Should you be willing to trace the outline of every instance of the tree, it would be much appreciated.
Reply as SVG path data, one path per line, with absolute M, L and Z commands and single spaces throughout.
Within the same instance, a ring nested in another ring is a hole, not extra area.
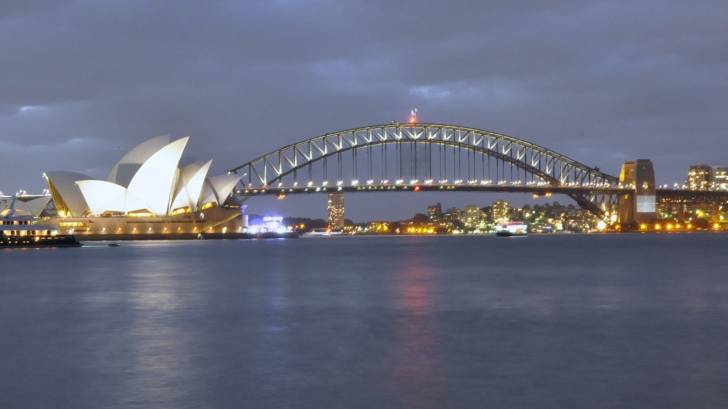
M 429 218 L 427 215 L 420 213 L 416 213 L 414 217 L 412 219 L 413 222 L 418 223 L 425 223 L 429 222 Z

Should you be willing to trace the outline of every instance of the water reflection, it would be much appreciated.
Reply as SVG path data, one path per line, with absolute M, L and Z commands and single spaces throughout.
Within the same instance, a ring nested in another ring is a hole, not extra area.
M 124 393 L 120 394 L 124 405 L 157 406 L 179 406 L 183 403 L 190 404 L 190 395 L 197 388 L 195 380 L 196 373 L 193 369 L 195 355 L 192 346 L 196 341 L 196 330 L 188 323 L 200 303 L 200 294 L 189 282 L 190 275 L 195 273 L 195 266 L 172 259 L 160 263 L 155 259 L 146 258 L 144 253 L 135 253 L 136 257 L 126 262 L 125 270 L 129 271 L 127 287 L 129 327 L 122 338 L 114 341 L 127 346 L 117 345 L 118 349 L 128 349 L 129 358 L 122 370 L 130 375 L 123 378 L 126 382 L 123 386 Z
M 288 280 L 290 272 L 279 258 L 272 258 L 263 272 L 263 279 L 262 287 L 263 307 L 260 311 L 263 315 L 262 319 L 256 323 L 261 327 L 256 331 L 261 335 L 255 340 L 253 356 L 257 367 L 261 369 L 255 376 L 256 385 L 268 396 L 283 392 L 287 385 L 291 383 L 295 372 L 291 370 L 291 335 L 290 320 L 287 315 L 290 305 Z M 241 315 L 248 312 L 240 311 Z
M 394 336 L 395 351 L 392 372 L 391 387 L 400 400 L 401 407 L 410 408 L 431 408 L 438 407 L 438 400 L 442 398 L 444 387 L 444 375 L 438 363 L 440 352 L 438 346 L 436 316 L 434 312 L 432 291 L 434 276 L 433 271 L 424 256 L 415 254 L 406 258 L 406 261 L 399 270 L 397 277 L 397 297 L 400 313 Z
M 718 407 L 728 400 L 724 317 L 728 307 L 728 280 L 723 267 L 728 264 L 728 252 L 706 251 L 707 246 L 728 245 L 728 236 L 666 238 L 661 236 L 558 237 L 517 241 L 472 238 L 422 239 L 381 238 L 321 241 L 299 240 L 284 242 L 205 241 L 147 245 L 123 243 L 121 247 L 39 252 L 3 252 L 0 256 L 0 346 L 8 359 L 0 360 L 0 407 L 69 407 L 73 408 L 146 407 L 239 407 L 364 408 L 591 407 L 595 401 L 606 407 L 622 407 L 627 400 L 639 407 Z M 567 263 L 559 255 L 567 248 L 571 252 Z

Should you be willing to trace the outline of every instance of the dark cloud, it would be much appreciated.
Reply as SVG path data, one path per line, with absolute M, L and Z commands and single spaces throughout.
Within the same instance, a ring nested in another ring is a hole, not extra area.
M 138 1 L 5 1 L 0 9 L 0 103 L 0 190 L 41 189 L 43 169 L 79 170 L 101 177 L 124 150 L 148 137 L 164 133 L 193 136 L 191 148 L 196 158 L 213 157 L 218 172 L 284 144 L 331 130 L 404 118 L 410 107 L 418 106 L 424 119 L 493 129 L 528 139 L 614 173 L 624 159 L 652 157 L 661 182 L 681 181 L 690 163 L 728 164 L 728 116 L 724 114 L 728 89 L 728 4 L 722 1 L 668 2 L 654 0 L 597 2 L 571 1 L 448 2 L 295 0 L 230 2 L 178 1 L 173 3 Z M 411 209 L 374 211 L 386 198 L 352 199 L 354 208 L 362 217 L 408 214 Z M 286 200 L 287 212 L 322 213 L 321 198 Z M 481 196 L 434 196 L 449 204 L 483 201 Z M 400 202 L 425 204 L 402 197 Z

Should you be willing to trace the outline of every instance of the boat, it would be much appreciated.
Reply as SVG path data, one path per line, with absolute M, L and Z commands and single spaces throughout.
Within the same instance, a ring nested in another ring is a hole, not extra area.
M 528 227 L 525 223 L 518 221 L 514 221 L 505 223 L 497 224 L 495 232 L 496 236 L 503 237 L 526 236 L 528 235 Z
M 60 235 L 55 227 L 35 223 L 32 217 L 28 216 L 13 216 L 0 218 L 0 248 L 26 248 L 49 247 L 80 247 L 81 243 L 72 235 Z
M 308 232 L 304 233 L 300 236 L 304 238 L 321 237 L 325 237 L 338 236 L 343 235 L 343 232 L 338 230 L 333 230 L 326 228 L 315 228 Z

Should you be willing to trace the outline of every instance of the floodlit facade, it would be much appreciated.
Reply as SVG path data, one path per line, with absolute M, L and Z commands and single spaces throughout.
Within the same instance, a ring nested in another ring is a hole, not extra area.
M 711 166 L 707 165 L 693 165 L 689 167 L 687 181 L 687 185 L 690 190 L 707 190 L 711 186 L 713 174 L 713 170 Z
M 132 179 L 141 166 L 155 153 L 170 143 L 172 138 L 168 135 L 162 135 L 150 139 L 138 145 L 124 155 L 114 166 L 111 170 L 107 178 L 108 181 L 125 187 L 128 187 Z
M 173 211 L 190 205 L 192 210 L 196 210 L 201 197 L 203 188 L 206 180 L 207 174 L 212 163 L 212 159 L 204 163 L 200 162 L 194 163 L 185 167 L 180 170 L 180 182 L 175 190 L 174 197 L 171 208 Z
M 91 179 L 89 176 L 76 172 L 58 171 L 44 172 L 44 178 L 59 216 L 64 217 L 78 217 L 87 213 L 89 209 L 84 197 L 76 183 L 77 181 Z
M 510 206 L 508 202 L 503 200 L 498 200 L 493 203 L 491 208 L 492 214 L 492 219 L 497 223 L 504 223 L 509 221 L 510 217 L 509 215 L 510 211 Z
M 713 180 L 715 185 L 717 189 L 724 190 L 728 190 L 728 167 L 715 167 L 713 173 Z
M 147 233 L 162 234 L 186 234 L 235 232 L 241 230 L 240 211 L 234 207 L 222 208 L 240 179 L 240 175 L 230 174 L 209 176 L 212 160 L 194 163 L 180 167 L 180 162 L 189 141 L 189 137 L 173 139 L 166 135 L 150 139 L 136 146 L 122 157 L 112 168 L 106 180 L 97 180 L 76 172 L 48 172 L 44 174 L 57 215 L 54 220 L 64 234 L 77 234 L 81 232 L 98 235 Z
M 239 175 L 224 175 L 207 177 L 213 160 L 195 163 L 180 168 L 179 164 L 190 137 L 171 140 L 169 136 L 159 136 L 146 141 L 137 146 L 126 154 L 115 164 L 106 180 L 95 180 L 81 174 L 72 172 L 48 172 L 44 175 L 60 217 L 72 217 L 114 215 L 134 215 L 167 216 L 176 211 L 193 211 L 207 206 L 224 204 L 239 180 Z

